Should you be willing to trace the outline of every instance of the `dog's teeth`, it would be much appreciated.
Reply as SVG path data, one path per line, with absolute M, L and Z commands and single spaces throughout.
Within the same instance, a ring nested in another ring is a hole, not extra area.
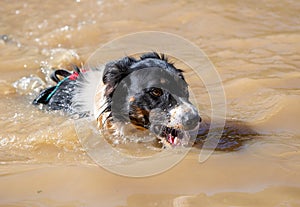
M 174 143 L 175 145 L 179 144 L 179 139 L 176 137 L 175 136 Z

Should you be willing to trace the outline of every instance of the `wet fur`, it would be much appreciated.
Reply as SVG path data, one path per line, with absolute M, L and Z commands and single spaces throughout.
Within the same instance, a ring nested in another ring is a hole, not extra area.
M 173 133 L 171 137 L 175 139 L 175 134 L 181 130 L 188 130 L 196 127 L 200 120 L 197 110 L 189 101 L 188 87 L 181 70 L 176 68 L 173 64 L 169 62 L 165 55 L 160 55 L 153 52 L 144 54 L 138 59 L 131 57 L 125 57 L 119 60 L 107 63 L 103 68 L 97 68 L 79 73 L 76 80 L 70 80 L 66 77 L 58 86 L 46 89 L 34 100 L 33 104 L 44 104 L 51 110 L 63 110 L 70 114 L 93 115 L 97 121 L 99 128 L 113 128 L 117 131 L 121 131 L 122 126 L 129 122 L 138 128 L 147 129 L 151 131 L 164 130 L 164 134 Z M 158 87 L 163 84 L 163 89 Z M 157 134 L 161 136 L 168 136 L 159 134 Z M 154 125 L 153 123 L 159 123 Z

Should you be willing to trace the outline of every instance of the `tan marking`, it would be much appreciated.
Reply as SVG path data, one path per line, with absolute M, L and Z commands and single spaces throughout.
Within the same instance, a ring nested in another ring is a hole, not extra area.
M 135 98 L 133 96 L 129 98 L 129 102 L 131 102 L 135 101 Z
M 112 124 L 110 120 L 108 119 L 107 118 L 109 114 L 108 113 L 104 113 L 100 115 L 99 116 L 97 119 L 97 126 L 99 130 L 106 129 L 110 129 L 112 126 Z
M 166 79 L 162 78 L 160 79 L 160 83 L 164 84 L 165 82 L 166 84 Z
M 101 129 L 99 130 L 103 129 L 103 125 L 102 121 L 103 117 L 101 114 L 97 119 L 97 125 L 98 129 Z
M 144 114 L 147 114 L 147 111 L 140 108 L 136 106 L 134 107 L 134 111 L 135 113 L 133 114 L 137 116 L 137 118 L 142 118 L 146 115 Z

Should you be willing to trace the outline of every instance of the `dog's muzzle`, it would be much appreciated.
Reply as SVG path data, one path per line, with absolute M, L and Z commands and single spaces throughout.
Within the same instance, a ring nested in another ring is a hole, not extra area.
M 170 125 L 176 128 L 176 125 L 179 129 L 184 130 L 191 130 L 198 126 L 199 122 L 201 122 L 201 118 L 195 106 L 188 102 L 184 100 L 180 100 L 180 103 L 170 111 L 170 120 L 169 125 Z
M 176 146 L 179 145 L 185 145 L 193 139 L 191 133 L 193 134 L 198 131 L 198 128 L 201 121 L 201 117 L 200 117 L 198 112 L 194 105 L 189 102 L 185 100 L 179 100 L 177 105 L 168 112 L 159 110 L 155 110 L 150 113 L 150 119 L 151 125 L 150 130 L 157 134 L 159 139 L 166 145 Z

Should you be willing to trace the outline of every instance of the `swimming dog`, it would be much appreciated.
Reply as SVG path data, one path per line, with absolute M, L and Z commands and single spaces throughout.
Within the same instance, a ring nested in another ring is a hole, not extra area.
M 137 58 L 127 56 L 121 59 L 110 62 L 104 66 L 88 70 L 75 67 L 74 73 L 64 70 L 56 70 L 51 76 L 52 80 L 58 84 L 45 89 L 33 100 L 34 105 L 43 104 L 50 110 L 62 110 L 70 114 L 93 115 L 97 121 L 99 130 L 109 128 L 116 131 L 121 130 L 120 126 L 130 123 L 132 125 L 141 130 L 149 130 L 157 135 L 156 136 L 162 143 L 173 146 L 180 145 L 183 143 L 182 139 L 187 131 L 197 129 L 201 120 L 198 112 L 196 108 L 189 100 L 189 96 L 188 85 L 183 75 L 183 71 L 175 67 L 164 54 L 160 54 L 153 52 L 144 54 Z

